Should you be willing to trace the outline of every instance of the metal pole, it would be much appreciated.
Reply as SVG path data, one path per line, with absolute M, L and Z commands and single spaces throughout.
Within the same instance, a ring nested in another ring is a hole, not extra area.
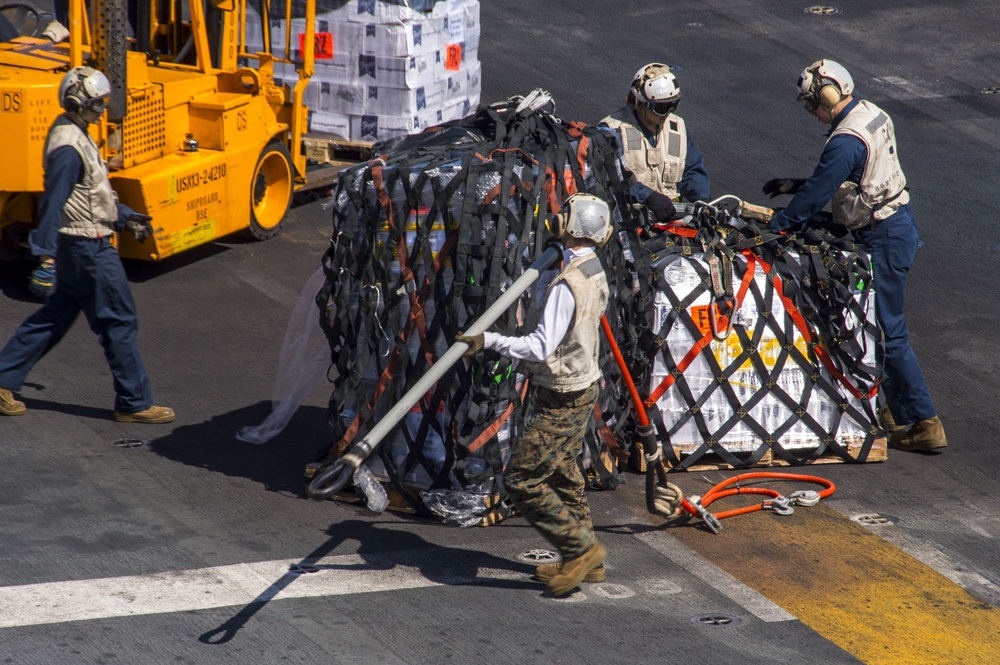
M 411 388 L 372 429 L 366 436 L 330 467 L 317 474 L 308 487 L 307 492 L 312 499 L 325 500 L 344 487 L 355 471 L 377 446 L 398 424 L 409 411 L 462 356 L 469 346 L 463 342 L 455 342 L 448 350 Z M 465 331 L 465 335 L 475 335 L 485 332 L 539 277 L 541 273 L 562 256 L 562 246 L 552 245 L 487 309 L 488 310 Z

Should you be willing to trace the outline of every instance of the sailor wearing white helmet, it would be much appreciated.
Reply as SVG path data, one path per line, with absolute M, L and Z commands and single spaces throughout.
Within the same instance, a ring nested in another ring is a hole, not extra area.
M 854 79 L 840 63 L 826 59 L 812 63 L 798 78 L 798 99 L 809 113 L 831 127 L 817 167 L 808 179 L 774 178 L 765 183 L 762 191 L 772 197 L 782 194 L 795 194 L 787 206 L 770 220 L 771 228 L 778 231 L 797 231 L 817 223 L 815 215 L 831 202 L 833 224 L 849 231 L 871 256 L 877 300 L 876 315 L 884 336 L 882 387 L 888 409 L 886 420 L 892 446 L 902 450 L 927 451 L 947 446 L 945 433 L 909 339 L 904 313 L 905 278 L 918 250 L 919 237 L 904 174 L 901 169 L 893 123 L 888 114 L 873 103 L 854 98 Z

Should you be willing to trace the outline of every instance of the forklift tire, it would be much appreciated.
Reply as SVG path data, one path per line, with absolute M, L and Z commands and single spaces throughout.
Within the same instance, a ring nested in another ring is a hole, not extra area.
M 273 141 L 265 147 L 258 160 L 251 181 L 250 193 L 251 199 L 250 232 L 256 240 L 266 240 L 275 236 L 279 231 L 290 204 L 293 191 L 293 173 L 289 151 L 283 143 Z

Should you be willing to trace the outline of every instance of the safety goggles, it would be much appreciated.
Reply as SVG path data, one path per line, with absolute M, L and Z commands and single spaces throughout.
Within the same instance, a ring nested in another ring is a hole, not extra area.
M 676 99 L 672 101 L 652 102 L 647 102 L 643 105 L 655 115 L 662 117 L 666 117 L 677 109 L 679 103 Z
M 110 99 L 108 96 L 103 98 L 100 98 L 88 100 L 85 106 L 89 110 L 99 114 L 104 112 L 108 107 Z
M 804 108 L 808 113 L 813 114 L 820 105 L 820 102 L 818 96 L 808 96 L 801 100 Z

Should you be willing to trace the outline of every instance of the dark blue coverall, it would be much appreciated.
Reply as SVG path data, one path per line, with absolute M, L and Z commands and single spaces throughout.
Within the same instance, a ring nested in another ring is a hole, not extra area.
M 30 244 L 35 256 L 56 256 L 57 277 L 55 289 L 41 309 L 25 320 L 0 352 L 0 387 L 19 393 L 27 375 L 35 364 L 60 341 L 82 310 L 103 348 L 112 373 L 116 397 L 114 407 L 117 412 L 132 413 L 144 410 L 153 405 L 151 384 L 139 354 L 136 341 L 138 329 L 137 312 L 118 253 L 109 236 L 98 238 L 86 238 L 59 233 L 62 211 L 75 185 L 82 181 L 84 174 L 83 160 L 74 147 L 62 146 L 46 157 L 44 189 L 39 206 L 39 226 L 31 233 Z M 122 226 L 132 210 L 119 203 L 117 228 Z
M 852 232 L 855 238 L 868 252 L 872 262 L 876 293 L 876 316 L 885 338 L 883 357 L 879 359 L 884 372 L 882 386 L 887 405 L 896 424 L 911 424 L 936 416 L 936 410 L 915 354 L 910 345 L 908 330 L 904 315 L 904 301 L 907 273 L 917 254 L 919 235 L 911 205 L 906 204 L 890 217 L 877 223 L 875 227 L 867 226 Z M 829 202 L 841 184 L 847 181 L 860 183 L 867 159 L 867 148 L 863 141 L 853 135 L 839 134 L 827 142 L 816 168 L 784 209 L 771 218 L 770 227 L 777 231 L 805 229 L 809 220 Z M 831 132 L 858 105 L 856 98 L 843 108 L 831 125 Z

